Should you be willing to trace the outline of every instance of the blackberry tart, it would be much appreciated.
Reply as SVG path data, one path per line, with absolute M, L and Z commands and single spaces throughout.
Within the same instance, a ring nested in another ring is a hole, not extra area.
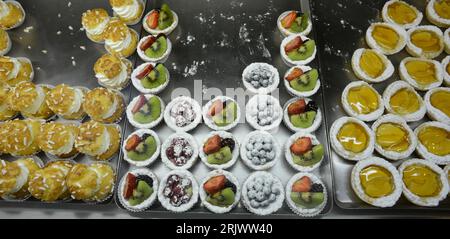
M 202 116 L 201 113 L 201 108 L 197 101 L 189 97 L 183 96 L 179 96 L 171 101 L 166 107 L 164 113 L 164 120 L 167 125 L 173 130 L 177 132 L 182 131 L 186 132 L 191 130 L 195 128 L 201 121 Z
M 168 167 L 173 170 L 178 169 L 183 169 L 187 170 L 192 167 L 195 163 L 199 155 L 198 144 L 196 140 L 192 135 L 183 132 L 179 132 L 171 135 L 166 139 L 162 145 L 161 152 L 161 157 L 164 164 Z
M 287 204 L 291 210 L 295 213 L 300 216 L 308 217 L 312 217 L 316 216 L 321 213 L 327 204 L 328 199 L 327 190 L 325 185 L 318 177 L 313 174 L 309 173 L 297 173 L 289 180 L 286 186 L 286 200 Z
M 158 191 L 158 199 L 163 207 L 170 211 L 178 213 L 188 211 L 197 203 L 198 199 L 199 190 L 198 185 L 193 175 L 189 171 L 183 170 L 173 170 L 168 173 L 161 181 Z
M 285 104 L 283 112 L 283 120 L 285 125 L 291 130 L 295 132 L 305 132 L 310 133 L 316 131 L 320 126 L 322 122 L 322 114 L 315 101 L 308 98 L 301 98 L 297 97 L 290 100 Z
M 119 200 L 123 207 L 130 211 L 135 212 L 140 212 L 145 210 L 149 208 L 155 201 L 157 197 L 158 193 L 158 188 L 159 184 L 156 175 L 151 171 L 145 168 L 140 168 L 129 171 L 125 174 L 120 181 L 118 188 L 117 196 Z
M 239 153 L 239 145 L 236 139 L 233 134 L 223 131 L 214 131 L 209 134 L 205 139 L 199 151 L 200 157 L 204 164 L 210 168 L 217 169 L 225 169 L 230 167 L 234 165 L 238 159 Z

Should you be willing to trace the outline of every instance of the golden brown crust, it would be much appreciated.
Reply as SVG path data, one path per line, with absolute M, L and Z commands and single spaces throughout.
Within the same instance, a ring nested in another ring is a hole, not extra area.
M 35 160 L 32 158 L 22 158 L 13 162 L 13 163 L 22 165 L 28 169 L 28 179 L 27 181 L 18 192 L 14 193 L 10 195 L 9 196 L 16 199 L 23 199 L 29 196 L 30 194 L 28 190 L 29 183 L 32 178 L 31 177 L 33 173 L 41 168 L 41 166 L 37 164 Z
M 71 142 L 76 137 L 78 133 L 78 129 L 75 125 L 71 124 L 67 124 L 59 122 L 50 122 L 42 125 L 41 124 L 40 133 L 38 137 L 38 143 L 40 148 L 45 152 L 51 153 L 65 146 Z M 70 153 L 74 151 L 72 150 Z M 76 150 L 75 153 L 76 155 Z
M 86 165 L 82 164 L 76 164 L 70 171 L 67 177 L 66 181 L 68 189 L 74 199 L 81 200 L 88 200 L 92 198 L 98 190 L 99 185 L 99 178 L 96 172 Z
M 16 185 L 17 181 L 17 177 L 19 176 L 21 172 L 21 168 L 16 164 L 7 161 L 1 160 L 0 161 L 0 196 L 6 195 L 10 193 L 12 189 L 13 190 Z
M 22 115 L 29 118 L 43 119 L 47 119 L 54 115 L 53 111 L 49 107 L 46 102 L 46 99 L 48 99 L 48 93 L 51 89 L 49 87 L 41 85 L 36 85 L 31 82 L 22 82 L 14 88 L 9 102 L 10 106 L 13 110 L 21 112 Z M 38 89 L 42 89 L 45 97 L 36 113 L 30 113 L 26 111 L 38 98 Z
M 111 166 L 104 163 L 92 163 L 90 167 L 94 169 L 99 175 L 100 179 L 100 184 L 99 189 L 95 195 L 94 194 L 93 200 L 100 201 L 102 201 L 111 195 L 113 191 L 115 182 L 115 175 L 114 171 Z
M 121 118 L 125 109 L 124 99 L 119 93 L 105 88 L 98 87 L 88 92 L 85 96 L 85 100 L 83 104 L 83 108 L 86 113 L 94 120 L 103 123 L 113 123 L 119 121 Z M 108 112 L 113 105 L 116 100 L 117 106 L 116 110 L 113 115 L 107 118 L 102 118 L 101 116 Z
M 9 104 L 10 99 L 12 95 L 12 91 L 10 87 L 4 83 L 0 83 L 0 121 L 3 121 L 11 119 L 15 117 L 18 113 L 17 111 L 12 110 Z
M 120 57 L 114 55 L 108 54 L 104 54 L 106 55 L 101 56 L 96 62 L 94 66 L 94 73 L 97 74 L 102 74 L 111 79 L 119 75 L 122 70 L 122 61 Z
M 39 200 L 46 201 L 55 201 L 62 198 L 62 195 L 67 191 L 66 182 L 66 175 L 63 170 L 55 167 L 45 167 L 34 172 L 31 176 L 32 179 L 29 183 L 28 189 L 32 196 Z
M 72 106 L 73 102 L 75 99 L 75 95 L 74 88 L 65 84 L 60 84 L 55 87 L 49 91 L 48 96 L 49 96 L 46 100 L 47 103 L 50 109 L 54 112 L 58 114 L 63 114 L 67 112 L 70 108 Z
M 110 145 L 107 151 L 104 153 L 96 157 L 97 160 L 104 161 L 109 159 L 115 154 L 118 152 L 120 145 L 121 136 L 120 134 L 120 130 L 119 130 L 117 125 L 108 125 L 106 126 L 110 136 Z
M 7 49 L 8 45 L 9 38 L 8 34 L 5 30 L 1 29 L 0 30 L 0 51 L 2 51 L 6 49 Z
M 0 28 L 4 29 L 8 29 L 15 26 L 22 21 L 25 16 L 24 17 L 24 13 L 20 7 L 15 4 L 14 4 L 11 2 L 6 2 L 6 4 L 9 9 L 9 14 L 6 16 L 2 18 L 0 18 Z
M 116 42 L 126 39 L 126 38 L 130 31 L 127 25 L 121 20 L 117 18 L 113 18 L 108 24 L 108 25 L 105 31 L 105 40 Z
M 136 0 L 109 0 L 110 5 L 113 7 L 120 7 L 130 5 Z
M 130 56 L 135 52 L 139 41 L 137 33 L 130 29 L 129 30 L 129 31 L 131 35 L 131 41 L 128 47 L 119 52 L 116 52 L 106 45 L 105 46 L 108 52 L 119 55 L 120 56 L 126 58 Z
M 40 150 L 38 146 L 37 137 L 40 131 L 40 127 L 41 121 L 36 120 L 27 119 L 29 120 L 14 120 L 5 122 L 0 133 L 3 142 L 4 151 L 11 154 L 20 156 L 37 154 L 36 153 Z
M 109 19 L 109 15 L 107 11 L 105 9 L 101 8 L 96 8 L 94 9 L 90 9 L 86 11 L 82 14 L 82 24 L 85 29 L 91 29 L 96 27 L 101 23 L 108 19 Z
M 106 126 L 101 123 L 96 122 L 91 120 L 82 124 L 79 129 L 79 133 L 75 143 L 77 150 L 88 155 L 92 156 L 96 156 L 95 153 L 97 151 L 102 147 L 104 138 L 102 137 L 107 131 Z

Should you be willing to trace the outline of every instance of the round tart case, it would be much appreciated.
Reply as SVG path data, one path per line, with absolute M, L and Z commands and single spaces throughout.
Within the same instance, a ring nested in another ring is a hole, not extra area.
M 131 125 L 137 128 L 145 128 L 149 129 L 154 127 L 162 121 L 163 117 L 163 113 L 165 108 L 165 104 L 162 99 L 158 96 L 150 94 L 146 94 L 144 95 L 140 95 L 132 99 L 127 107 L 126 112 L 127 118 Z
M 243 185 L 241 193 L 242 195 L 242 202 L 245 207 L 249 211 L 255 214 L 260 216 L 267 215 L 274 213 L 280 209 L 283 205 L 284 197 L 283 185 L 279 179 L 279 178 L 270 173 L 263 171 L 258 171 L 252 173 L 246 180 Z
M 378 22 L 380 23 L 372 23 L 368 29 L 367 29 L 365 38 L 366 42 L 370 48 L 378 50 L 386 55 L 391 55 L 399 52 L 405 47 L 406 43 L 406 33 L 404 29 L 396 25 L 388 23 L 384 23 Z
M 239 123 L 241 115 L 241 110 L 238 103 L 233 99 L 229 97 L 225 96 L 217 96 L 204 105 L 202 110 L 203 120 L 206 125 L 210 128 L 214 130 L 221 130 L 226 131 L 231 129 L 235 127 Z
M 369 49 L 359 48 L 353 53 L 351 61 L 352 68 L 357 78 L 365 81 L 371 83 L 377 83 L 382 82 L 386 80 L 391 77 L 394 72 L 394 67 L 390 60 L 379 50 L 375 49 Z
M 407 82 L 411 85 L 417 90 L 424 91 L 440 86 L 442 84 L 444 76 L 442 66 L 438 61 L 420 58 L 406 57 L 400 62 L 399 71 L 401 79 Z
M 105 38 L 104 34 L 108 24 L 110 20 L 110 16 L 106 10 L 101 8 L 96 8 L 94 9 L 90 9 L 86 11 L 82 14 L 82 18 L 81 22 L 83 27 L 86 32 L 87 37 L 92 41 L 98 43 L 104 43 Z
M 356 163 L 351 172 L 351 186 L 356 195 L 363 201 L 371 205 L 384 208 L 394 206 L 402 194 L 402 179 L 396 168 L 390 162 L 378 157 L 370 157 Z
M 166 139 L 162 145 L 161 152 L 161 158 L 163 163 L 168 167 L 173 170 L 178 169 L 182 169 L 187 170 L 192 167 L 195 163 L 198 157 L 199 153 L 199 147 L 197 142 L 195 138 L 191 135 L 187 133 L 183 132 L 179 132 L 171 135 Z
M 284 62 L 289 66 L 306 65 L 316 58 L 315 57 L 317 51 L 315 41 L 305 36 L 298 34 L 294 34 L 283 39 L 280 46 L 280 53 Z
M 403 28 L 408 29 L 416 26 L 420 24 L 424 15 L 415 7 L 411 5 L 406 2 L 397 0 L 391 0 L 386 2 L 382 10 L 382 17 L 385 22 L 397 25 Z
M 8 54 L 8 53 L 11 49 L 12 43 L 10 38 L 7 32 L 4 30 L 0 28 L 0 56 L 4 56 L 4 55 Z
M 191 130 L 195 128 L 201 121 L 202 117 L 201 112 L 201 108 L 197 101 L 189 97 L 185 96 L 180 96 L 173 99 L 166 107 L 164 113 L 164 120 L 167 125 L 173 130 L 177 132 L 182 131 L 186 132 Z
M 138 91 L 144 94 L 157 94 L 164 90 L 167 86 L 169 82 L 170 78 L 170 74 L 167 68 L 162 64 L 144 63 L 135 68 L 131 75 L 131 79 L 134 86 Z
M 403 81 L 395 81 L 388 86 L 383 93 L 383 99 L 385 103 L 385 107 L 388 112 L 396 115 L 400 116 L 408 122 L 414 122 L 422 119 L 426 112 L 426 107 L 420 95 L 407 83 Z
M 153 35 L 157 35 L 162 33 L 166 35 L 168 35 L 177 27 L 178 23 L 178 16 L 175 12 L 171 10 L 167 4 L 162 4 L 161 8 L 159 9 L 154 9 L 152 10 L 144 16 L 142 23 L 143 28 L 149 33 Z M 172 22 L 168 27 L 165 23 L 162 30 L 161 28 L 160 30 L 160 23 L 159 19 L 163 13 L 165 16 L 166 20 L 171 17 Z M 151 27 L 156 21 L 156 27 Z
M 305 97 L 309 97 L 315 94 L 320 89 L 321 83 L 319 78 L 319 74 L 317 70 L 308 66 L 294 66 L 287 71 L 284 76 L 284 84 L 288 92 L 293 96 Z
M 123 143 L 122 149 L 124 156 L 124 160 L 133 165 L 140 167 L 144 167 L 149 165 L 155 161 L 159 157 L 161 149 L 161 144 L 160 140 L 158 136 L 154 131 L 147 129 L 139 129 L 128 136 L 126 140 Z
M 447 196 L 449 189 L 448 180 L 447 176 L 442 169 L 433 163 L 422 159 L 411 159 L 404 162 L 399 166 L 398 170 L 402 179 L 403 195 L 411 202 L 419 206 L 432 207 L 438 206 L 440 201 L 444 200 Z M 433 192 L 429 191 L 433 190 Z
M 446 86 L 450 86 L 450 66 L 449 64 L 450 60 L 450 56 L 446 56 L 442 61 L 442 65 L 444 78 L 444 83 Z M 450 32 L 448 33 L 449 35 L 450 33 Z M 450 39 L 449 40 L 450 42 Z
M 426 16 L 429 21 L 435 25 L 439 27 L 446 28 L 450 27 L 450 15 L 448 15 L 448 12 L 444 9 L 448 8 L 448 2 L 446 1 L 441 1 L 431 0 L 427 2 L 426 11 Z
M 324 156 L 324 147 L 316 137 L 316 136 L 308 133 L 298 132 L 291 136 L 290 136 L 285 145 L 284 151 L 286 160 L 292 167 L 298 171 L 307 172 L 313 171 L 320 166 L 323 160 Z
M 198 199 L 199 190 L 198 185 L 193 175 L 189 171 L 183 170 L 173 170 L 166 174 L 166 175 L 161 181 L 158 191 L 158 199 L 162 206 L 168 210 L 172 212 L 181 213 L 189 210 L 197 203 Z M 175 192 L 171 189 L 180 189 Z
M 286 126 L 291 130 L 295 132 L 303 132 L 310 133 L 315 131 L 321 126 L 322 118 L 322 114 L 320 108 L 317 107 L 316 103 L 312 100 L 308 98 L 297 98 L 299 97 L 288 100 L 284 106 L 283 113 L 283 121 Z
M 244 85 L 251 93 L 258 94 L 268 94 L 277 89 L 280 80 L 279 77 L 279 73 L 277 69 L 273 66 L 269 64 L 261 62 L 255 62 L 247 66 L 243 71 L 242 76 L 242 80 Z
M 282 109 L 279 103 L 278 99 L 270 95 L 255 95 L 247 102 L 246 109 L 246 120 L 254 129 L 261 130 L 269 131 L 277 128 L 282 120 Z
M 77 138 L 75 142 L 75 146 L 78 151 L 85 154 L 89 156 L 94 160 L 101 161 L 106 161 L 111 159 L 118 151 L 120 147 L 121 135 L 121 129 L 119 125 L 113 124 L 104 124 L 91 120 L 82 124 L 79 128 L 79 132 Z
M 235 164 L 238 158 L 239 154 L 239 144 L 237 140 L 234 135 L 228 132 L 224 131 L 213 131 L 208 134 L 203 141 L 203 143 L 199 150 L 199 155 L 203 163 L 210 168 L 215 169 L 225 169 L 229 168 Z
M 0 11 L 2 12 L 6 12 L 7 14 L 0 17 L 0 28 L 4 30 L 10 30 L 18 27 L 23 24 L 26 14 L 23 8 L 19 2 L 15 1 L 4 1 L 0 2 Z
M 417 145 L 417 141 L 416 137 L 414 133 L 403 118 L 399 116 L 391 114 L 386 115 L 382 116 L 372 124 L 372 129 L 375 135 L 375 150 L 383 156 L 389 159 L 393 160 L 397 160 L 407 158 L 413 153 Z
M 202 181 L 200 184 L 200 188 L 199 193 L 202 203 L 207 209 L 215 213 L 220 213 L 218 214 L 226 213 L 230 211 L 239 203 L 240 199 L 240 187 L 239 182 L 235 176 L 231 173 L 227 171 L 219 170 L 214 170 L 209 173 Z
M 141 59 L 146 62 L 157 63 L 164 63 L 168 58 L 171 52 L 172 48 L 172 44 L 169 38 L 167 38 L 165 34 L 160 34 L 156 36 L 154 36 L 150 35 L 142 38 L 138 43 L 137 52 Z M 147 55 L 147 50 L 150 50 L 151 54 L 155 54 L 156 56 L 155 57 Z M 159 52 L 162 47 L 160 46 L 165 46 L 165 50 L 162 54 Z M 153 42 L 146 48 L 144 48 L 144 46 L 150 44 L 147 42 Z M 153 49 L 154 44 L 158 48 Z
M 141 0 L 132 0 L 128 1 L 114 0 L 109 0 L 110 4 L 111 5 L 115 15 L 116 15 L 123 21 L 128 25 L 134 25 L 138 23 L 142 17 L 143 13 L 145 9 L 145 5 L 143 1 Z
M 24 82 L 31 82 L 34 77 L 34 71 L 32 63 L 28 58 L 22 57 L 17 57 L 17 58 L 5 56 L 0 56 L 0 79 L 4 79 L 4 82 L 11 86 L 15 86 L 19 83 Z
M 365 82 L 361 81 L 356 81 L 348 84 L 342 92 L 341 101 L 344 111 L 349 115 L 364 121 L 373 121 L 380 117 L 384 112 L 384 102 L 382 98 L 378 93 L 372 86 Z
M 291 210 L 299 216 L 310 217 L 318 216 L 327 204 L 328 198 L 327 189 L 325 185 L 318 177 L 313 174 L 309 173 L 297 173 L 290 179 L 286 185 L 286 200 L 287 204 Z
M 102 86 L 110 89 L 117 90 L 121 90 L 128 86 L 130 79 L 130 73 L 131 75 L 133 65 L 132 62 L 125 58 L 122 58 L 118 56 L 109 54 L 105 54 L 98 59 L 94 65 L 93 69 L 98 82 Z
M 159 184 L 157 176 L 153 172 L 148 169 L 144 168 L 138 168 L 140 169 L 135 169 L 128 172 L 122 177 L 118 186 L 117 195 L 120 203 L 128 210 L 134 212 L 139 212 L 144 211 L 149 208 L 155 201 L 157 197 Z M 135 193 L 138 197 L 133 196 L 133 192 L 135 190 L 139 193 Z M 141 186 L 139 188 L 139 181 L 143 181 L 146 183 L 141 183 Z M 151 178 L 151 185 L 145 180 L 150 181 Z M 127 199 L 124 197 L 129 197 Z
M 433 120 L 439 121 L 444 123 L 450 126 L 450 88 L 446 87 L 439 87 L 430 90 L 425 94 L 424 98 L 427 110 L 428 116 Z
M 277 162 L 280 157 L 281 153 L 281 147 L 273 135 L 265 131 L 256 130 L 247 134 L 242 143 L 240 149 L 240 154 L 243 161 L 245 165 L 254 170 L 267 170 L 273 167 Z
M 278 17 L 277 22 L 277 26 L 282 35 L 285 37 L 295 34 L 300 34 L 306 36 L 311 32 L 312 28 L 312 24 L 310 19 L 309 18 L 309 14 L 297 12 L 298 11 L 285 11 Z
M 358 119 L 350 117 L 341 117 L 335 121 L 332 125 L 330 129 L 330 137 L 331 145 L 335 152 L 342 157 L 348 160 L 357 161 L 367 158 L 372 155 L 374 149 L 374 145 L 375 137 L 373 131 L 362 121 Z
M 450 143 L 449 139 L 450 131 L 450 126 L 440 122 L 434 121 L 430 121 L 422 124 L 417 127 L 414 132 L 418 140 L 417 148 L 416 149 L 417 153 L 427 160 L 440 165 L 445 165 L 450 163 Z
M 85 94 L 85 99 L 83 103 L 83 109 L 92 120 L 103 123 L 112 123 L 119 122 L 122 118 L 123 114 L 125 110 L 125 100 L 123 95 L 118 91 L 113 90 L 100 87 L 98 87 L 91 90 Z
M 441 30 L 437 27 L 432 25 L 422 25 L 409 29 L 407 32 L 406 49 L 409 54 L 415 57 L 419 57 L 431 59 L 437 57 L 443 52 L 444 48 L 443 34 Z M 431 47 L 427 41 L 433 41 L 434 43 Z
M 64 84 L 60 84 L 51 90 L 46 98 L 46 102 L 50 109 L 61 118 L 68 120 L 82 120 L 86 115 L 83 109 L 82 105 L 84 101 L 84 95 L 90 90 L 87 88 L 78 86 L 72 87 Z

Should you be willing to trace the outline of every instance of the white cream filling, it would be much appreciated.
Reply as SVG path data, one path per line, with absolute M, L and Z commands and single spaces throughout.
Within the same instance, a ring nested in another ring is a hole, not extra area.
M 113 50 L 117 52 L 120 52 L 127 48 L 128 48 L 132 41 L 132 37 L 130 32 L 128 32 L 125 39 L 124 39 L 120 41 L 112 41 L 109 39 L 108 38 L 105 42 L 105 44 Z
M 138 1 L 134 0 L 131 5 L 127 5 L 118 7 L 113 7 L 113 11 L 118 15 L 123 18 L 128 19 L 133 17 L 138 13 L 139 9 L 139 5 Z
M 75 135 L 71 133 L 70 136 L 70 137 L 66 144 L 57 149 L 53 150 L 50 150 L 49 153 L 55 155 L 62 155 L 67 154 L 71 152 L 72 152 L 74 146 L 75 140 L 76 139 Z
M 16 58 L 10 58 L 11 63 L 13 63 L 13 68 L 9 73 L 7 77 L 7 80 L 11 80 L 16 78 L 17 77 L 21 67 L 21 65 L 20 61 Z
M 34 114 L 38 111 L 42 104 L 44 103 L 46 94 L 45 93 L 42 87 L 38 86 L 36 86 L 36 91 L 37 95 L 33 102 L 30 106 L 23 110 L 25 113 Z
M 80 89 L 74 88 L 74 97 L 72 105 L 67 112 L 67 114 L 73 114 L 79 112 L 80 109 L 82 105 L 83 99 L 83 93 Z
M 85 28 L 88 33 L 92 35 L 97 35 L 102 34 L 105 30 L 110 20 L 109 16 L 108 18 L 106 18 L 101 22 L 94 28 L 88 29 L 89 28 Z
M 110 143 L 110 137 L 109 133 L 106 128 L 105 129 L 101 136 L 101 140 L 102 144 L 100 146 L 97 150 L 92 153 L 95 155 L 100 155 L 104 153 L 109 149 Z
M 0 3 L 0 19 L 9 15 L 10 10 L 8 5 L 4 2 L 2 0 Z
M 109 111 L 108 111 L 102 115 L 100 116 L 104 119 L 106 119 L 112 116 L 116 111 L 118 106 L 118 102 L 116 98 L 115 97 L 112 105 L 109 109 Z
M 20 168 L 20 173 L 17 177 L 16 179 L 16 183 L 14 187 L 10 192 L 12 194 L 17 192 L 27 183 L 28 179 L 29 171 L 27 167 L 22 164 L 17 164 Z
M 128 78 L 128 74 L 127 67 L 122 61 L 121 64 L 121 70 L 119 74 L 113 78 L 109 78 L 102 73 L 98 73 L 97 72 L 96 77 L 100 83 L 106 86 L 112 87 L 116 88 L 121 86 L 125 83 Z

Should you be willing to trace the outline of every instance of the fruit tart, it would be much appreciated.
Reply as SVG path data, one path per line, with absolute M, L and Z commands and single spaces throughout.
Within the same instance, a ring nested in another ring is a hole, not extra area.
M 130 77 L 132 70 L 132 63 L 128 59 L 119 57 L 118 55 L 105 54 L 98 59 L 94 65 L 93 69 L 99 84 L 104 87 L 111 89 L 117 90 L 121 90 L 127 86 L 130 81 Z
M 289 180 L 286 186 L 285 193 L 286 191 L 286 200 L 287 204 L 291 210 L 295 213 L 300 216 L 307 217 L 312 217 L 316 216 L 321 213 L 327 204 L 328 198 L 327 190 L 325 184 L 318 177 L 313 174 L 309 173 L 297 173 Z
M 352 66 L 353 71 L 357 78 L 367 82 L 374 83 L 378 83 L 386 80 L 391 77 L 394 72 L 394 67 L 390 60 L 380 51 L 375 49 L 368 49 L 360 48 L 354 52 L 351 60 Z
M 130 124 L 137 128 L 144 128 L 149 129 L 154 127 L 160 123 L 163 118 L 163 114 L 165 107 L 165 105 L 161 98 L 155 95 L 149 94 L 142 94 L 132 99 L 127 108 L 126 113 L 128 120 Z
M 412 122 L 417 121 L 423 118 L 426 112 L 426 107 L 420 95 L 409 84 L 404 81 L 395 81 L 387 86 L 383 94 L 383 99 L 387 112 L 400 116 L 408 122 Z
M 414 57 L 419 57 L 423 58 L 432 59 L 438 56 L 443 52 L 444 48 L 443 33 L 438 27 L 431 25 L 423 25 L 412 28 L 407 31 L 407 35 L 406 48 L 407 52 Z
M 277 162 L 281 154 L 280 146 L 273 135 L 265 131 L 261 131 L 257 130 L 247 134 L 240 148 L 240 154 L 243 161 L 248 167 L 254 170 L 267 170 L 273 167 Z
M 426 10 L 426 14 L 428 21 L 429 21 L 433 24 L 439 27 L 446 28 L 450 27 L 450 2 L 447 0 L 431 0 L 427 2 Z
M 112 18 L 109 23 L 105 31 L 105 47 L 108 52 L 112 54 L 127 58 L 133 54 L 136 50 L 139 41 L 139 37 L 136 31 L 132 29 L 128 28 L 126 24 L 120 20 L 116 18 Z
M 171 101 L 166 107 L 164 113 L 164 121 L 172 130 L 177 131 L 182 131 L 186 132 L 191 130 L 195 128 L 201 121 L 202 116 L 201 112 L 201 108 L 197 101 L 189 97 L 183 96 L 179 96 Z
M 25 200 L 30 197 L 30 192 L 29 194 L 28 187 L 29 183 L 32 179 L 31 175 L 37 170 L 41 168 L 43 165 L 42 161 L 36 157 L 30 157 L 28 158 L 22 158 L 15 160 L 11 162 L 0 160 L 1 175 L 0 176 L 1 181 L 0 186 L 0 195 L 3 199 L 8 200 Z
M 236 126 L 239 122 L 241 113 L 240 108 L 237 102 L 233 99 L 229 97 L 225 96 L 217 96 L 206 104 L 203 108 L 203 112 L 202 113 L 205 124 L 210 128 L 214 130 L 225 130 L 223 131 L 229 130 Z
M 170 78 L 170 74 L 167 68 L 161 63 L 144 63 L 135 68 L 131 75 L 131 79 L 134 86 L 138 91 L 144 94 L 157 94 L 166 88 L 169 82 Z
M 113 123 L 117 122 L 121 120 L 124 112 L 125 111 L 124 98 L 120 92 L 100 87 L 91 90 L 85 94 L 85 99 L 83 103 L 83 108 L 89 117 L 94 120 L 103 123 Z
M 380 95 L 372 86 L 365 82 L 361 81 L 355 81 L 348 84 L 344 89 L 341 96 L 341 101 L 344 111 L 349 115 L 364 121 L 373 121 L 380 117 L 384 112 L 384 101 Z
M 157 177 L 153 172 L 148 169 L 144 168 L 138 168 L 140 169 L 135 169 L 128 172 L 123 176 L 119 183 L 117 196 L 122 206 L 128 210 L 134 212 L 139 212 L 144 211 L 149 208 L 155 201 L 157 197 L 158 193 L 158 187 L 159 185 Z
M 319 89 L 321 85 L 319 78 L 319 74 L 317 69 L 306 66 L 294 66 L 287 71 L 284 76 L 284 84 L 289 93 L 294 96 L 305 97 L 309 97 L 315 94 Z
M 295 34 L 300 34 L 305 36 L 309 34 L 310 33 L 312 29 L 312 25 L 311 21 L 309 17 L 309 13 L 304 13 L 297 11 L 292 11 L 294 10 L 290 11 L 287 11 L 282 13 L 278 18 L 277 22 L 277 26 L 282 35 L 286 37 Z
M 294 34 L 283 39 L 283 40 L 280 46 L 280 53 L 284 62 L 289 66 L 302 65 L 306 65 L 312 61 L 315 57 L 317 51 L 316 49 L 316 45 L 315 41 L 299 34 Z
M 423 15 L 417 8 L 410 4 L 404 1 L 398 0 L 390 0 L 385 3 L 382 10 L 382 17 L 385 22 L 397 25 L 403 28 L 408 29 L 416 26 L 420 24 L 422 20 Z
M 8 86 L 8 85 L 4 83 L 0 83 L 0 121 L 4 121 L 12 119 L 18 115 L 18 112 L 16 111 L 11 108 L 9 103 L 12 96 L 13 89 Z
M 86 114 L 82 106 L 84 99 L 85 94 L 90 90 L 84 87 L 76 86 L 72 87 L 65 84 L 61 84 L 50 90 L 46 99 L 46 102 L 51 111 L 52 111 L 60 117 L 67 120 L 82 120 L 86 115 Z
M 449 85 L 450 87 L 450 63 L 449 65 L 450 60 L 450 56 L 446 56 L 442 61 L 441 64 L 443 68 L 444 81 L 444 85 L 448 87 Z M 449 40 L 450 42 L 450 39 Z
M 234 165 L 238 159 L 239 153 L 239 145 L 236 139 L 233 134 L 223 131 L 214 131 L 209 134 L 205 139 L 199 151 L 200 157 L 204 164 L 210 168 L 217 169 L 226 169 Z
M 230 211 L 239 203 L 240 199 L 240 187 L 239 182 L 235 176 L 231 173 L 226 171 L 220 170 L 214 170 L 209 173 L 203 180 L 200 184 L 200 188 L 199 192 L 203 205 L 209 210 L 215 213 L 226 213 Z
M 2 141 L 2 147 L 4 152 L 16 156 L 26 156 L 33 155 L 37 154 L 40 150 L 37 139 L 40 132 L 40 127 L 43 121 L 37 120 L 27 119 L 25 120 L 17 120 L 7 121 L 2 125 L 0 134 L 0 138 Z
M 54 87 L 46 85 L 36 85 L 31 82 L 22 82 L 17 85 L 12 91 L 9 104 L 12 109 L 21 113 L 21 115 L 27 118 L 40 119 L 49 119 L 54 116 L 54 112 L 50 109 L 46 101 L 49 99 L 49 92 Z
M 40 132 L 37 138 L 38 144 L 41 150 L 45 152 L 50 158 L 73 159 L 79 154 L 75 147 L 75 141 L 78 134 L 78 129 L 77 125 L 71 123 L 53 122 L 49 122 L 41 125 Z
M 143 61 L 155 63 L 164 63 L 167 59 L 172 49 L 172 44 L 165 34 L 161 33 L 156 36 L 150 35 L 142 38 L 139 42 L 137 50 L 138 54 Z
M 134 25 L 138 23 L 142 17 L 143 13 L 145 9 L 145 5 L 143 1 L 141 0 L 109 0 L 109 2 L 115 14 L 116 15 L 124 22 L 128 25 Z
M 104 43 L 105 39 L 105 32 L 109 22 L 111 18 L 106 10 L 102 8 L 96 8 L 94 9 L 90 9 L 84 12 L 82 16 L 81 22 L 83 27 L 86 32 L 87 37 L 91 40 L 97 43 Z
M 309 133 L 316 131 L 321 125 L 322 121 L 322 114 L 315 101 L 308 98 L 300 98 L 296 97 L 286 102 L 283 112 L 283 120 L 285 125 L 291 130 L 295 132 L 299 131 Z
M 418 140 L 417 148 L 416 149 L 417 153 L 425 159 L 439 165 L 445 165 L 450 163 L 450 126 L 446 124 L 440 122 L 434 121 L 430 121 L 420 124 L 414 131 L 415 134 Z
M 258 94 L 268 94 L 277 89 L 280 80 L 278 70 L 273 66 L 269 64 L 260 62 L 252 63 L 245 68 L 242 74 L 243 83 L 247 90 L 253 93 Z
M 128 137 L 124 142 L 122 150 L 124 154 L 124 160 L 133 165 L 140 167 L 148 166 L 152 163 L 159 157 L 160 153 L 161 144 L 160 140 L 158 136 L 154 131 L 147 129 L 141 129 L 132 133 Z
M 195 163 L 198 157 L 199 153 L 199 147 L 196 139 L 191 135 L 184 132 L 179 132 L 171 135 L 166 139 L 162 145 L 161 150 L 161 158 L 163 163 L 168 167 L 173 170 L 178 169 L 183 169 L 187 170 L 192 167 Z
M 403 28 L 397 25 L 389 23 L 372 23 L 368 29 L 367 29 L 365 38 L 366 42 L 370 48 L 377 50 L 381 52 L 386 55 L 391 55 L 399 52 L 405 47 L 406 43 L 407 34 Z
M 149 33 L 153 35 L 157 35 L 161 33 L 168 35 L 177 27 L 178 23 L 178 17 L 176 13 L 170 9 L 169 4 L 163 3 L 159 9 L 154 9 L 147 13 L 143 20 L 142 24 L 145 30 Z
M 8 54 L 8 53 L 11 49 L 12 43 L 10 38 L 7 32 L 4 30 L 0 28 L 0 56 L 4 56 L 4 55 Z
M 16 1 L 6 1 L 0 0 L 0 28 L 4 30 L 8 30 L 19 27 L 24 22 L 25 18 L 25 12 L 20 3 Z
M 17 58 L 5 56 L 0 56 L 0 83 L 5 83 L 10 86 L 14 86 L 22 82 L 28 82 L 33 80 L 34 76 L 34 72 L 33 67 L 31 62 L 28 58 L 22 57 L 17 57 Z
M 198 185 L 193 175 L 189 171 L 183 170 L 173 170 L 166 174 L 166 176 L 161 180 L 160 185 L 158 191 L 158 199 L 162 206 L 168 210 L 177 213 L 184 212 L 189 210 L 197 203 L 198 199 L 199 190 Z
M 288 163 L 295 169 L 299 171 L 305 172 L 309 172 L 314 170 L 319 167 L 324 157 L 325 152 L 324 145 L 320 143 L 316 136 L 308 133 L 299 132 L 289 137 L 287 142 L 285 146 L 285 157 Z
M 433 60 L 421 58 L 406 57 L 400 62 L 399 71 L 401 79 L 407 82 L 417 90 L 422 91 L 426 91 L 433 88 L 440 86 L 442 84 L 444 76 L 442 67 L 440 62 Z
M 270 95 L 255 95 L 249 100 L 246 106 L 246 119 L 249 124 L 255 129 L 260 130 L 265 130 L 267 131 L 277 129 L 283 118 L 283 111 L 278 100 L 274 97 Z
M 427 110 L 427 115 L 433 120 L 439 121 L 444 123 L 450 126 L 450 88 L 446 87 L 440 87 L 429 90 L 425 95 L 424 98 Z

